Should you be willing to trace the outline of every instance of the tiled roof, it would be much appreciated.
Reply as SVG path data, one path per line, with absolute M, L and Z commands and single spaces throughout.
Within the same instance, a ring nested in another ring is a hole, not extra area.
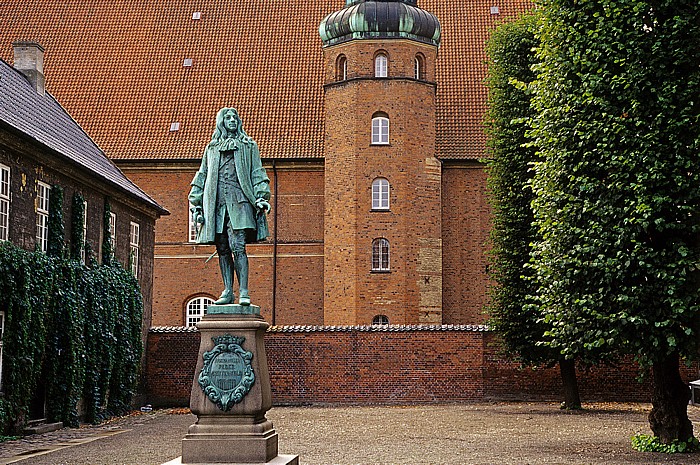
M 256 0 L 236 1 L 202 0 L 196 3 L 181 1 L 129 0 L 65 2 L 56 0 L 6 0 L 0 3 L 0 56 L 11 63 L 13 40 L 34 40 L 44 46 L 47 87 L 112 159 L 197 159 L 211 136 L 215 112 L 222 106 L 237 106 L 247 132 L 259 142 L 262 157 L 290 158 L 323 157 L 323 57 L 318 27 L 324 16 L 345 6 L 344 0 Z M 436 15 L 442 24 L 442 39 L 437 66 L 437 148 L 441 158 L 477 158 L 484 155 L 483 113 L 486 99 L 484 42 L 495 23 L 531 7 L 530 0 L 419 0 L 418 6 Z M 169 132 L 172 122 L 180 122 L 180 131 Z M 491 15 L 490 6 L 499 6 L 499 16 Z M 183 67 L 183 60 L 192 58 L 192 67 Z M 201 20 L 192 20 L 194 12 L 201 12 Z
M 4 61 L 0 59 L 0 121 L 51 149 L 67 159 L 70 163 L 74 163 L 156 210 L 161 214 L 167 214 L 167 212 L 129 180 L 106 156 L 54 98 L 48 93 L 40 95 L 22 74 Z
M 484 325 L 358 325 L 336 326 L 303 325 L 295 326 L 270 326 L 266 332 L 284 333 L 317 332 L 416 332 L 437 331 L 444 332 L 449 331 L 472 332 L 485 332 L 490 331 L 489 327 Z M 198 328 L 194 326 L 187 327 L 175 326 L 156 326 L 150 328 L 148 332 L 155 333 L 169 333 L 198 332 Z

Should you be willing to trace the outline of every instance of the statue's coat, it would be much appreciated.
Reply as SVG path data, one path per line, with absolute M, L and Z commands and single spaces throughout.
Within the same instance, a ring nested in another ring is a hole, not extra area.
M 267 219 L 265 213 L 255 207 L 257 199 L 270 200 L 269 179 L 261 162 L 257 143 L 249 139 L 244 141 L 239 139 L 241 146 L 234 159 L 239 182 L 242 190 L 249 202 L 253 205 L 256 212 L 257 231 L 253 234 L 246 234 L 246 242 L 255 242 L 265 240 L 269 233 Z M 192 188 L 188 198 L 193 207 L 201 207 L 203 211 L 204 223 L 198 226 L 198 232 L 196 242 L 202 244 L 214 244 L 216 229 L 216 201 L 220 156 L 218 144 L 210 143 L 205 149 L 200 167 L 191 184 Z

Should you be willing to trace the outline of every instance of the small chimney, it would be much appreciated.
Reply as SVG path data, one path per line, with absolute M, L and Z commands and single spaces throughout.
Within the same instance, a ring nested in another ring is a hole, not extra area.
M 23 74 L 29 81 L 34 89 L 41 95 L 45 95 L 45 78 L 43 70 L 44 52 L 44 48 L 36 42 L 19 41 L 13 43 L 14 53 L 14 68 Z

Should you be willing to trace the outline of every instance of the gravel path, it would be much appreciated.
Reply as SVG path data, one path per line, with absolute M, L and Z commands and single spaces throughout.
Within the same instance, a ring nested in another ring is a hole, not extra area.
M 649 432 L 646 416 L 651 406 L 644 404 L 587 404 L 584 412 L 564 412 L 551 403 L 497 403 L 391 407 L 293 407 L 275 408 L 267 414 L 280 436 L 279 453 L 300 455 L 300 464 L 539 464 L 700 464 L 700 454 L 683 454 L 669 455 L 634 452 L 630 444 L 630 435 Z M 100 426 L 63 430 L 0 444 L 0 465 L 18 462 L 23 465 L 55 465 L 162 464 L 180 455 L 181 440 L 195 417 L 180 408 L 124 417 Z M 700 407 L 690 406 L 688 412 L 700 432 Z

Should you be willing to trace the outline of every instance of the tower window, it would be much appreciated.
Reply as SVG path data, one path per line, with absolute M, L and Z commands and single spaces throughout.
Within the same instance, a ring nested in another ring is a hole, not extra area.
M 389 240 L 382 238 L 378 238 L 373 241 L 372 246 L 372 271 L 390 271 L 389 248 Z
M 346 56 L 342 54 L 338 56 L 336 63 L 336 81 L 343 81 L 347 79 L 347 60 Z
M 374 326 L 389 325 L 389 320 L 387 316 L 385 315 L 375 315 L 372 321 L 372 325 Z
M 382 114 L 376 114 L 372 120 L 372 138 L 371 143 L 374 145 L 385 145 L 389 144 L 389 119 L 386 115 Z
M 195 326 L 202 318 L 206 312 L 208 306 L 214 302 L 211 298 L 201 296 L 192 299 L 187 302 L 185 319 L 186 323 L 186 327 Z
M 372 186 L 372 210 L 389 210 L 390 189 L 390 185 L 388 180 L 384 178 L 378 178 L 373 181 Z
M 388 60 L 386 54 L 381 53 L 375 56 L 375 77 L 387 77 L 388 74 L 387 69 Z
M 415 79 L 420 80 L 425 80 L 425 59 L 421 54 L 417 54 L 414 60 L 414 75 Z

